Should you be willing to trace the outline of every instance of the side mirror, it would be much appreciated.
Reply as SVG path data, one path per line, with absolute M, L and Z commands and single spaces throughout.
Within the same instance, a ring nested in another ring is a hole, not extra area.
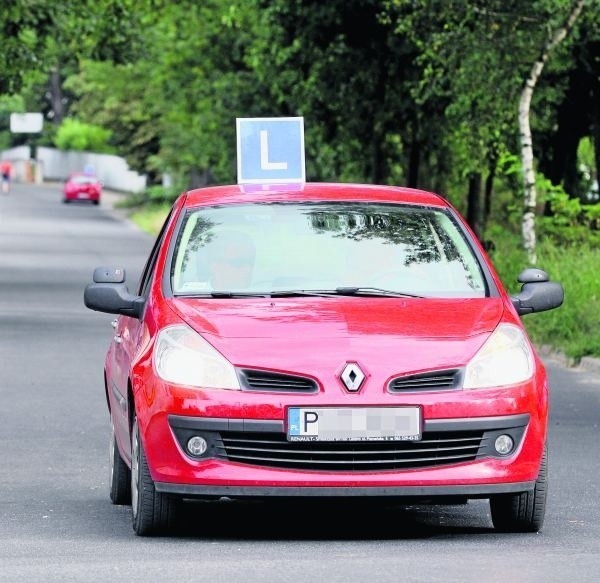
M 93 281 L 96 283 L 125 283 L 125 271 L 123 268 L 115 267 L 99 267 L 94 270 L 93 275 Z
M 511 297 L 512 302 L 519 315 L 550 310 L 558 307 L 563 304 L 564 296 L 564 291 L 562 285 L 556 282 L 549 281 L 549 277 L 547 273 L 540 269 L 534 268 L 529 268 L 520 273 L 518 279 L 523 285 L 519 293 Z
M 540 269 L 536 268 L 525 268 L 519 275 L 517 279 L 522 284 L 528 283 L 545 282 L 549 281 L 549 275 L 544 271 Z
M 143 297 L 130 294 L 125 282 L 125 272 L 123 268 L 105 267 L 99 267 L 94 270 L 93 277 L 93 283 L 87 285 L 84 292 L 84 305 L 93 310 L 114 314 L 119 314 L 134 317 L 139 319 L 142 313 L 145 301 Z

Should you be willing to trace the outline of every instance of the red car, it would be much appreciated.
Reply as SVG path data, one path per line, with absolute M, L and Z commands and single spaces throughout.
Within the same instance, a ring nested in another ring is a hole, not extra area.
M 99 205 L 102 192 L 102 184 L 99 179 L 95 176 L 84 173 L 72 173 L 64 184 L 63 191 L 63 202 L 68 203 L 72 201 L 88 201 L 96 205 Z
M 486 254 L 457 212 L 440 195 L 397 187 L 307 183 L 302 188 L 221 186 L 183 193 L 174 204 L 146 264 L 135 294 L 129 293 L 122 268 L 99 267 L 85 291 L 85 305 L 91 309 L 118 314 L 105 363 L 105 387 L 112 428 L 110 497 L 114 504 L 132 503 L 134 531 L 143 536 L 169 528 L 184 498 L 215 499 L 222 497 L 377 497 L 434 503 L 489 497 L 494 526 L 503 531 L 538 531 L 543 523 L 546 499 L 548 390 L 546 372 L 524 330 L 520 315 L 556 308 L 563 301 L 563 289 L 538 268 L 521 272 L 522 292 L 508 296 Z

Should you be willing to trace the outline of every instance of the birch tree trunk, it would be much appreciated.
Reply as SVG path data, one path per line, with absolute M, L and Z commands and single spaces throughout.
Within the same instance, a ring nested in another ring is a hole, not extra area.
M 568 17 L 562 27 L 556 30 L 547 40 L 539 57 L 532 67 L 521 94 L 518 115 L 521 144 L 521 153 L 524 183 L 524 203 L 522 219 L 522 232 L 523 244 L 530 262 L 534 265 L 537 260 L 536 251 L 535 210 L 536 212 L 537 197 L 531 129 L 530 124 L 530 106 L 534 89 L 551 52 L 569 33 L 582 10 L 586 0 L 576 0 Z

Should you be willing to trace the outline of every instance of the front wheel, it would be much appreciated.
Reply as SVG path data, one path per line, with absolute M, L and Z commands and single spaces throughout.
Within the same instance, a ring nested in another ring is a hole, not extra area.
M 140 437 L 137 416 L 135 416 L 132 431 L 132 453 L 131 486 L 133 521 L 133 529 L 137 535 L 144 536 L 161 534 L 174 526 L 177 507 L 177 501 L 171 497 L 156 491 L 149 469 L 142 442 Z
M 490 502 L 492 521 L 496 529 L 503 532 L 537 532 L 541 530 L 544 519 L 546 506 L 548 473 L 547 448 L 545 447 L 538 476 L 533 490 L 516 494 L 504 494 L 491 497 Z

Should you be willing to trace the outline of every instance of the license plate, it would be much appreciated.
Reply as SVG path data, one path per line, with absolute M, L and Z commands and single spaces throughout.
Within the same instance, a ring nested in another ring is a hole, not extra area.
M 86 192 L 79 192 L 77 195 L 78 198 L 89 198 L 89 194 Z
M 289 441 L 416 441 L 421 439 L 421 411 L 419 407 L 392 407 L 336 408 L 332 407 L 314 408 L 302 408 L 290 407 L 288 411 L 287 437 Z

